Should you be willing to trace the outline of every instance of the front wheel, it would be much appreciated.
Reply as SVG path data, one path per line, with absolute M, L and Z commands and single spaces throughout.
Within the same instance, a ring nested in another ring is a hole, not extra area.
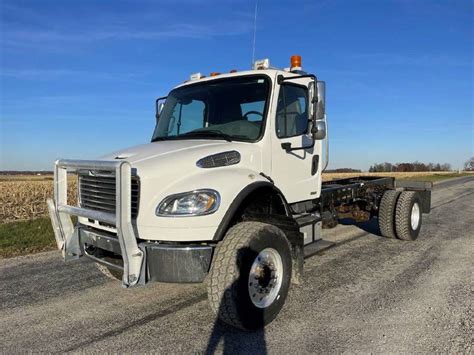
M 235 327 L 245 330 L 253 330 L 263 327 L 269 323 L 277 316 L 284 304 L 289 288 L 291 273 L 291 251 L 289 243 L 283 232 L 275 226 L 259 222 L 242 222 L 232 227 L 226 234 L 225 238 L 217 247 L 208 277 L 208 297 L 211 308 L 222 321 Z

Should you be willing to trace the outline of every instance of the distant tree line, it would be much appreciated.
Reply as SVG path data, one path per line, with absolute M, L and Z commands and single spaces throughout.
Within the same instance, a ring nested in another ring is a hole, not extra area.
M 335 169 L 331 169 L 325 170 L 325 172 L 330 173 L 357 173 L 362 171 L 360 169 L 344 168 L 337 168 Z
M 447 163 L 442 164 L 438 163 L 430 163 L 426 164 L 417 161 L 412 163 L 399 163 L 393 164 L 388 162 L 380 163 L 376 163 L 369 168 L 369 172 L 414 172 L 437 171 L 451 171 L 451 165 Z
M 34 170 L 30 171 L 26 170 L 22 171 L 14 171 L 0 170 L 0 175 L 49 175 L 53 174 L 53 171 L 38 171 Z

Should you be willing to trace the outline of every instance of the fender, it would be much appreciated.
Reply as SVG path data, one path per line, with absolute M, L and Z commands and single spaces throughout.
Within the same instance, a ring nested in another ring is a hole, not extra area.
M 240 191 L 234 199 L 227 210 L 218 227 L 214 235 L 213 240 L 216 241 L 222 240 L 232 221 L 235 215 L 241 206 L 243 202 L 249 195 L 258 189 L 265 187 L 271 188 L 276 194 L 280 196 L 285 207 L 286 212 L 286 216 L 291 216 L 290 209 L 288 204 L 284 196 L 281 191 L 270 182 L 264 181 L 259 181 L 250 184 Z

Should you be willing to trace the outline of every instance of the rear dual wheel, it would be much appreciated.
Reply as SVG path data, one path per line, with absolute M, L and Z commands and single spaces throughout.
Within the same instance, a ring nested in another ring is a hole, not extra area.
M 387 190 L 382 197 L 379 208 L 379 227 L 382 235 L 389 238 L 397 238 L 403 240 L 414 240 L 418 237 L 421 227 L 422 222 L 421 201 L 417 191 L 405 191 Z
M 397 203 L 395 215 L 395 223 L 397 238 L 404 240 L 414 240 L 418 237 L 421 227 L 422 222 L 421 203 L 419 195 L 414 191 L 405 191 L 401 193 Z

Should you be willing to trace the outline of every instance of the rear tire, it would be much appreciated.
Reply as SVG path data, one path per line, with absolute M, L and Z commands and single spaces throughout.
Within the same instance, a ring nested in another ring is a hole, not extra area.
M 261 328 L 268 324 L 277 316 L 284 304 L 288 291 L 290 282 L 292 265 L 290 245 L 284 233 L 275 226 L 259 222 L 242 222 L 232 227 L 226 234 L 224 240 L 219 243 L 216 249 L 208 278 L 208 298 L 210 306 L 220 320 L 230 325 L 247 331 Z
M 395 218 L 395 214 L 397 202 L 401 191 L 391 190 L 387 190 L 383 195 L 380 203 L 378 219 L 379 227 L 382 236 L 389 238 L 396 238 Z
M 398 199 L 397 204 L 395 217 L 396 233 L 398 238 L 402 240 L 414 240 L 418 237 L 421 227 L 422 221 L 421 200 L 417 192 L 413 191 L 403 191 Z
M 106 276 L 111 279 L 122 281 L 123 273 L 120 271 L 113 268 L 110 268 L 100 263 L 95 263 L 96 267 Z

